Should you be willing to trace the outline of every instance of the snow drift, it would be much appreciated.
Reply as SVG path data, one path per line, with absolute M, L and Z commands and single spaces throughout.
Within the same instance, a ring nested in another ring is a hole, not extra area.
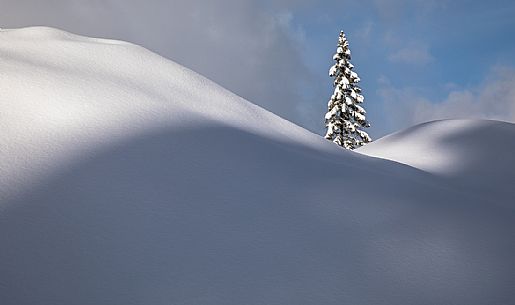
M 515 124 L 506 122 L 482 120 L 446 120 L 425 123 L 384 137 L 365 147 L 358 149 L 360 153 L 404 163 L 439 176 L 441 180 L 461 189 L 465 192 L 472 192 L 479 196 L 485 197 L 484 200 L 491 200 L 503 204 L 507 204 L 515 209 L 515 199 L 513 187 L 515 182 Z
M 384 144 L 385 156 L 409 165 L 341 150 L 331 143 L 240 98 L 195 73 L 135 45 L 117 41 L 87 38 L 48 28 L 38 27 L 0 31 L 0 276 L 0 299 L 2 304 L 180 304 L 260 305 L 281 304 L 515 304 L 515 213 L 513 209 L 513 157 L 502 149 L 514 151 L 510 144 L 490 150 L 475 145 L 475 133 L 455 131 L 450 156 L 457 160 L 464 159 L 462 173 L 451 176 L 432 170 L 430 159 L 417 168 L 416 157 L 405 158 L 394 151 L 424 149 L 412 143 L 422 143 L 440 152 L 434 131 L 447 121 L 429 124 L 428 137 L 420 140 L 417 127 L 404 132 L 402 140 L 392 144 L 386 138 L 370 145 L 370 154 L 378 156 Z M 487 160 L 508 162 L 500 173 L 488 172 L 494 180 L 478 177 L 473 182 L 502 185 L 502 192 L 485 193 L 481 188 L 466 188 L 466 170 L 485 169 Z M 489 137 L 509 144 L 515 128 L 510 124 L 471 121 L 470 124 L 489 124 Z

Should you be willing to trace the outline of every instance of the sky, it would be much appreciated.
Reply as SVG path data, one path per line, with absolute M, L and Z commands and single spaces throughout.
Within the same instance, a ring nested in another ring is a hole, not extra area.
M 145 0 L 0 0 L 0 28 L 16 28 L 37 25 L 51 26 L 82 35 L 125 40 L 144 46 L 209 78 L 237 94 L 277 114 L 318 134 L 324 134 L 323 118 L 332 89 L 332 81 L 328 74 L 340 30 L 344 30 L 349 40 L 355 70 L 360 76 L 368 119 L 373 126 L 367 130 L 373 138 L 426 121 L 450 118 L 481 118 L 515 122 L 515 2 L 502 0 L 485 1 L 445 0 L 328 0 L 324 1 L 304 0 Z

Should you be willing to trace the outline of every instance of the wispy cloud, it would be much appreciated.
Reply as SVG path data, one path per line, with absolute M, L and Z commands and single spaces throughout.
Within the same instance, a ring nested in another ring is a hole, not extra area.
M 354 33 L 354 37 L 360 39 L 365 42 L 369 42 L 371 37 L 372 32 L 374 27 L 374 23 L 372 21 L 367 21 L 360 25 Z
M 425 65 L 434 61 L 434 57 L 430 53 L 427 46 L 423 45 L 415 44 L 410 45 L 400 49 L 391 54 L 388 58 L 391 62 L 397 63 L 401 63 L 415 65 Z
M 397 23 L 403 19 L 404 19 L 407 14 L 414 14 L 418 17 L 428 16 L 430 14 L 436 11 L 444 9 L 451 0 L 373 0 L 373 4 L 382 20 L 386 21 L 388 23 Z
M 385 108 L 394 128 L 401 128 L 428 121 L 439 119 L 466 118 L 481 119 L 491 119 L 515 122 L 515 68 L 495 67 L 484 81 L 477 87 L 465 89 L 452 89 L 443 101 L 433 101 L 423 97 L 416 89 L 410 88 L 397 89 L 392 87 L 385 87 L 380 92 L 385 102 Z

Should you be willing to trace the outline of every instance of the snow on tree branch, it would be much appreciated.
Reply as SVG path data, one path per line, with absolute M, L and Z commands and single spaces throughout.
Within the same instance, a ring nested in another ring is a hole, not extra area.
M 361 89 L 357 84 L 361 81 L 357 73 L 353 71 L 354 66 L 350 63 L 351 57 L 351 53 L 347 39 L 343 31 L 341 31 L 339 36 L 337 48 L 336 52 L 333 57 L 335 64 L 329 69 L 329 76 L 334 78 L 334 92 L 328 103 L 328 110 L 325 116 L 325 122 L 327 130 L 325 138 L 347 149 L 355 149 L 371 141 L 369 135 L 361 129 L 371 127 L 365 117 L 366 111 L 360 104 L 364 103 L 364 98 L 361 94 Z

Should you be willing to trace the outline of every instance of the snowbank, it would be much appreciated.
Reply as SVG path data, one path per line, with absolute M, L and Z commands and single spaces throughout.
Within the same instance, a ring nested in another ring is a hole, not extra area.
M 358 150 L 362 154 L 391 160 L 406 164 L 439 176 L 441 180 L 456 187 L 483 197 L 487 200 L 498 202 L 515 208 L 515 192 L 513 188 L 515 181 L 515 124 L 506 122 L 483 120 L 444 120 L 424 123 L 384 137 Z
M 282 304 L 515 304 L 515 215 L 509 204 L 515 193 L 493 194 L 487 200 L 475 190 L 458 189 L 448 184 L 448 179 L 407 165 L 346 151 L 242 99 L 197 74 L 130 43 L 81 37 L 53 29 L 41 27 L 0 31 L 0 303 L 4 304 L 218 304 L 223 305 Z M 512 184 L 498 176 L 499 184 Z

